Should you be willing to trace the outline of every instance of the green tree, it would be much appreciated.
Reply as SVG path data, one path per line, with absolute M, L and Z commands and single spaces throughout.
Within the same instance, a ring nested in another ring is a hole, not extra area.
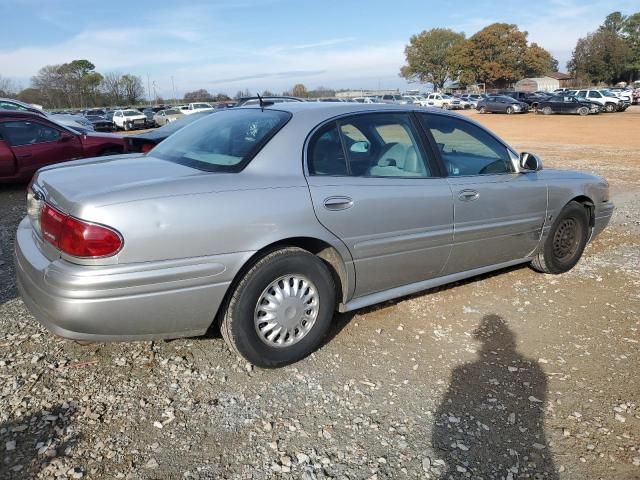
M 435 28 L 410 37 L 409 43 L 405 48 L 406 65 L 402 66 L 400 70 L 400 75 L 409 81 L 432 82 L 437 88 L 442 88 L 445 82 L 452 78 L 454 72 L 450 60 L 450 55 L 453 47 L 462 43 L 465 38 L 464 33 L 458 33 L 446 28 Z
M 578 79 L 585 79 L 593 83 L 612 83 L 621 77 L 628 67 L 631 51 L 626 41 L 619 35 L 609 30 L 601 29 L 578 40 L 571 59 L 568 64 L 569 71 Z
M 618 35 L 622 33 L 627 19 L 621 12 L 617 11 L 608 15 L 605 19 L 603 23 L 599 28 L 599 30 L 611 33 Z
M 628 77 L 630 81 L 634 79 L 634 75 L 640 70 L 640 11 L 627 17 L 623 29 L 623 33 L 630 51 L 629 59 L 627 65 L 629 72 Z
M 527 39 L 528 33 L 520 31 L 516 24 L 494 23 L 484 28 L 465 41 L 457 44 L 451 49 L 450 60 L 452 67 L 457 71 L 462 84 L 468 84 L 478 82 L 491 87 L 504 87 L 526 76 L 540 76 L 557 67 L 557 61 L 545 50 L 537 44 L 529 45 Z

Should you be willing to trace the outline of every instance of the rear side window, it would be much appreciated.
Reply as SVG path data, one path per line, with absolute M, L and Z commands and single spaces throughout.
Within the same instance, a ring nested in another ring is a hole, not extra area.
M 513 173 L 515 170 L 509 154 L 507 148 L 499 142 L 491 135 L 481 128 L 469 122 L 451 116 L 421 114 L 420 118 L 426 128 L 431 132 L 440 152 L 443 161 L 450 176 L 464 176 Z
M 342 119 L 327 126 L 315 134 L 309 142 L 308 153 L 308 166 L 310 175 L 322 175 L 368 177 L 432 177 L 430 168 L 410 118 L 408 114 L 384 114 L 376 113 L 355 116 Z
M 209 171 L 234 172 L 242 169 L 291 117 L 290 113 L 273 110 L 249 109 L 239 109 L 217 112 L 187 126 L 170 136 L 153 149 L 153 156 L 202 170 Z
M 55 141 L 58 140 L 61 134 L 58 130 L 41 124 L 36 122 L 24 121 L 14 121 L 12 122 L 5 122 L 0 124 L 0 131 L 3 136 L 11 146 L 19 146 L 36 144 Z

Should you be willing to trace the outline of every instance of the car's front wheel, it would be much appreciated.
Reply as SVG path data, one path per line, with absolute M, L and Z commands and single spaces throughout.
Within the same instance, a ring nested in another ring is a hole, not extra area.
M 479 113 L 483 114 L 486 113 L 486 108 L 483 106 L 482 105 L 479 109 Z
M 229 347 L 254 365 L 266 368 L 280 367 L 297 361 L 312 353 L 321 343 L 330 325 L 335 309 L 335 288 L 333 278 L 329 269 L 320 258 L 302 249 L 290 247 L 274 251 L 263 257 L 248 270 L 237 284 L 227 302 L 221 322 L 221 333 Z
M 553 224 L 544 244 L 533 260 L 531 265 L 536 270 L 543 273 L 558 274 L 567 272 L 577 264 L 583 252 L 589 237 L 589 219 L 586 207 L 576 202 L 571 202 L 563 208 Z
M 507 107 L 506 112 L 507 114 L 511 114 L 515 111 L 514 110 L 511 106 Z
M 549 106 L 545 106 L 542 110 L 545 115 L 551 115 L 553 112 L 552 108 Z
M 589 114 L 589 109 L 586 107 L 580 107 L 578 110 L 578 114 L 582 116 L 585 116 Z
M 605 111 L 609 113 L 615 112 L 617 108 L 617 106 L 613 103 L 607 103 L 605 106 Z

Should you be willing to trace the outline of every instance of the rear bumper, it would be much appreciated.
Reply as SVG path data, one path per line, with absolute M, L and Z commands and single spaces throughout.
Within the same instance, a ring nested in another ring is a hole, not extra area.
M 18 288 L 27 307 L 42 324 L 53 333 L 70 339 L 100 341 L 146 340 L 199 335 L 205 333 L 215 317 L 235 273 L 252 253 L 246 252 L 215 256 L 136 264 L 92 267 L 72 264 L 63 260 L 49 260 L 42 252 L 28 220 L 24 219 L 19 226 L 16 239 L 15 260 Z

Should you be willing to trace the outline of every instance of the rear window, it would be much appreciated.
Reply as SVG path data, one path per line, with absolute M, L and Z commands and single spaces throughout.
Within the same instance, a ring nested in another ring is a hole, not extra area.
M 195 122 L 172 135 L 153 149 L 153 156 L 206 171 L 233 172 L 241 170 L 277 132 L 291 117 L 290 113 L 275 110 L 243 109 L 237 110 L 221 111 Z

